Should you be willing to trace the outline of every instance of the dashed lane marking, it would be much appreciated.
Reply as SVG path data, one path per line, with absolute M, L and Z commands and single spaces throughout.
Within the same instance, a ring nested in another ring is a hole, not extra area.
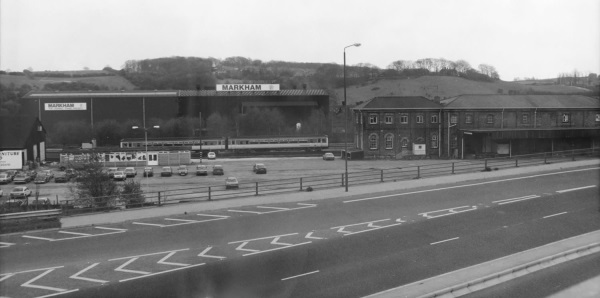
M 542 217 L 544 218 L 548 218 L 564 214 L 568 213 L 566 212 L 562 212 L 560 213 L 554 214 Z
M 582 187 L 575 188 L 562 190 L 556 191 L 558 193 L 563 193 L 573 191 L 585 189 L 590 188 L 596 187 L 596 185 L 591 185 Z
M 283 281 L 291 279 L 300 277 L 308 275 L 313 274 L 320 272 L 321 271 L 317 270 L 315 271 L 309 272 L 293 276 L 285 278 L 282 278 L 281 281 Z
M 438 244 L 442 243 L 455 240 L 460 238 L 458 237 L 454 237 L 456 238 L 452 238 L 444 240 L 431 243 L 429 244 L 432 245 Z
M 515 198 L 505 199 L 496 201 L 492 201 L 492 203 L 496 203 L 499 205 L 507 204 L 525 200 L 527 200 L 541 197 L 538 195 L 528 195 L 530 196 L 526 196 Z

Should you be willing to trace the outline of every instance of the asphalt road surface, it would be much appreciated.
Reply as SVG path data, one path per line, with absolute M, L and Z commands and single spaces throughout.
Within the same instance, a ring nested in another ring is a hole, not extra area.
M 598 167 L 488 181 L 471 182 L 434 188 L 426 188 L 382 196 L 342 198 L 313 202 L 307 193 L 307 202 L 247 207 L 133 221 L 120 224 L 12 235 L 0 237 L 0 295 L 11 297 L 69 296 L 78 297 L 178 297 L 359 297 L 448 272 L 595 230 L 600 228 L 598 181 Z

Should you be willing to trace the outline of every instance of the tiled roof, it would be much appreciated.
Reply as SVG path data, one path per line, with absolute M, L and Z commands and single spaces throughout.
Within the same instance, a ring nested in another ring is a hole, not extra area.
M 446 109 L 464 109 L 507 108 L 583 108 L 600 109 L 600 100 L 594 98 L 581 95 L 461 95 L 456 97 L 442 101 Z
M 387 97 L 377 97 L 373 98 L 366 102 L 352 109 L 355 110 L 366 110 L 373 109 L 371 110 L 388 109 L 440 109 L 443 107 L 441 105 L 424 97 L 420 96 L 389 96 Z
M 145 91 L 76 91 L 47 92 L 37 91 L 31 91 L 22 98 L 87 98 L 118 97 L 176 97 L 179 91 L 173 90 L 157 90 L 153 91 L 147 90 Z
M 205 90 L 180 90 L 178 95 L 179 97 L 216 96 L 326 96 L 328 95 L 325 90 L 319 89 L 288 89 L 290 90 L 268 91 L 227 91 Z
M 34 116 L 0 116 L 0 149 L 20 149 L 25 148 L 26 143 L 33 129 L 37 122 L 37 118 Z

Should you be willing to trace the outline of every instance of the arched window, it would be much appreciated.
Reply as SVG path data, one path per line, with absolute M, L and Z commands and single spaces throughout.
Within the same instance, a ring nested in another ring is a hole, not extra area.
M 438 135 L 436 134 L 432 134 L 431 137 L 431 148 L 438 148 Z
M 377 134 L 371 134 L 369 137 L 369 149 L 376 149 L 378 148 L 377 143 L 378 145 L 378 138 Z
M 393 149 L 393 138 L 394 138 L 393 134 L 390 133 L 385 135 L 385 149 Z
M 404 138 L 401 140 L 401 147 L 405 148 L 408 147 L 408 139 Z

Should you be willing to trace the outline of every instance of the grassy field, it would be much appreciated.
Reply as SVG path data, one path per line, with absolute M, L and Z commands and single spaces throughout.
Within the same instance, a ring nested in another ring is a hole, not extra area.
M 17 87 L 26 84 L 32 86 L 34 90 L 42 90 L 45 84 L 51 83 L 72 82 L 82 82 L 102 86 L 102 85 L 106 86 L 111 90 L 132 90 L 137 87 L 121 76 L 109 76 L 87 77 L 49 77 L 37 76 L 33 79 L 23 76 L 10 75 L 0 74 L 0 81 L 3 85 L 8 86 L 12 83 Z

